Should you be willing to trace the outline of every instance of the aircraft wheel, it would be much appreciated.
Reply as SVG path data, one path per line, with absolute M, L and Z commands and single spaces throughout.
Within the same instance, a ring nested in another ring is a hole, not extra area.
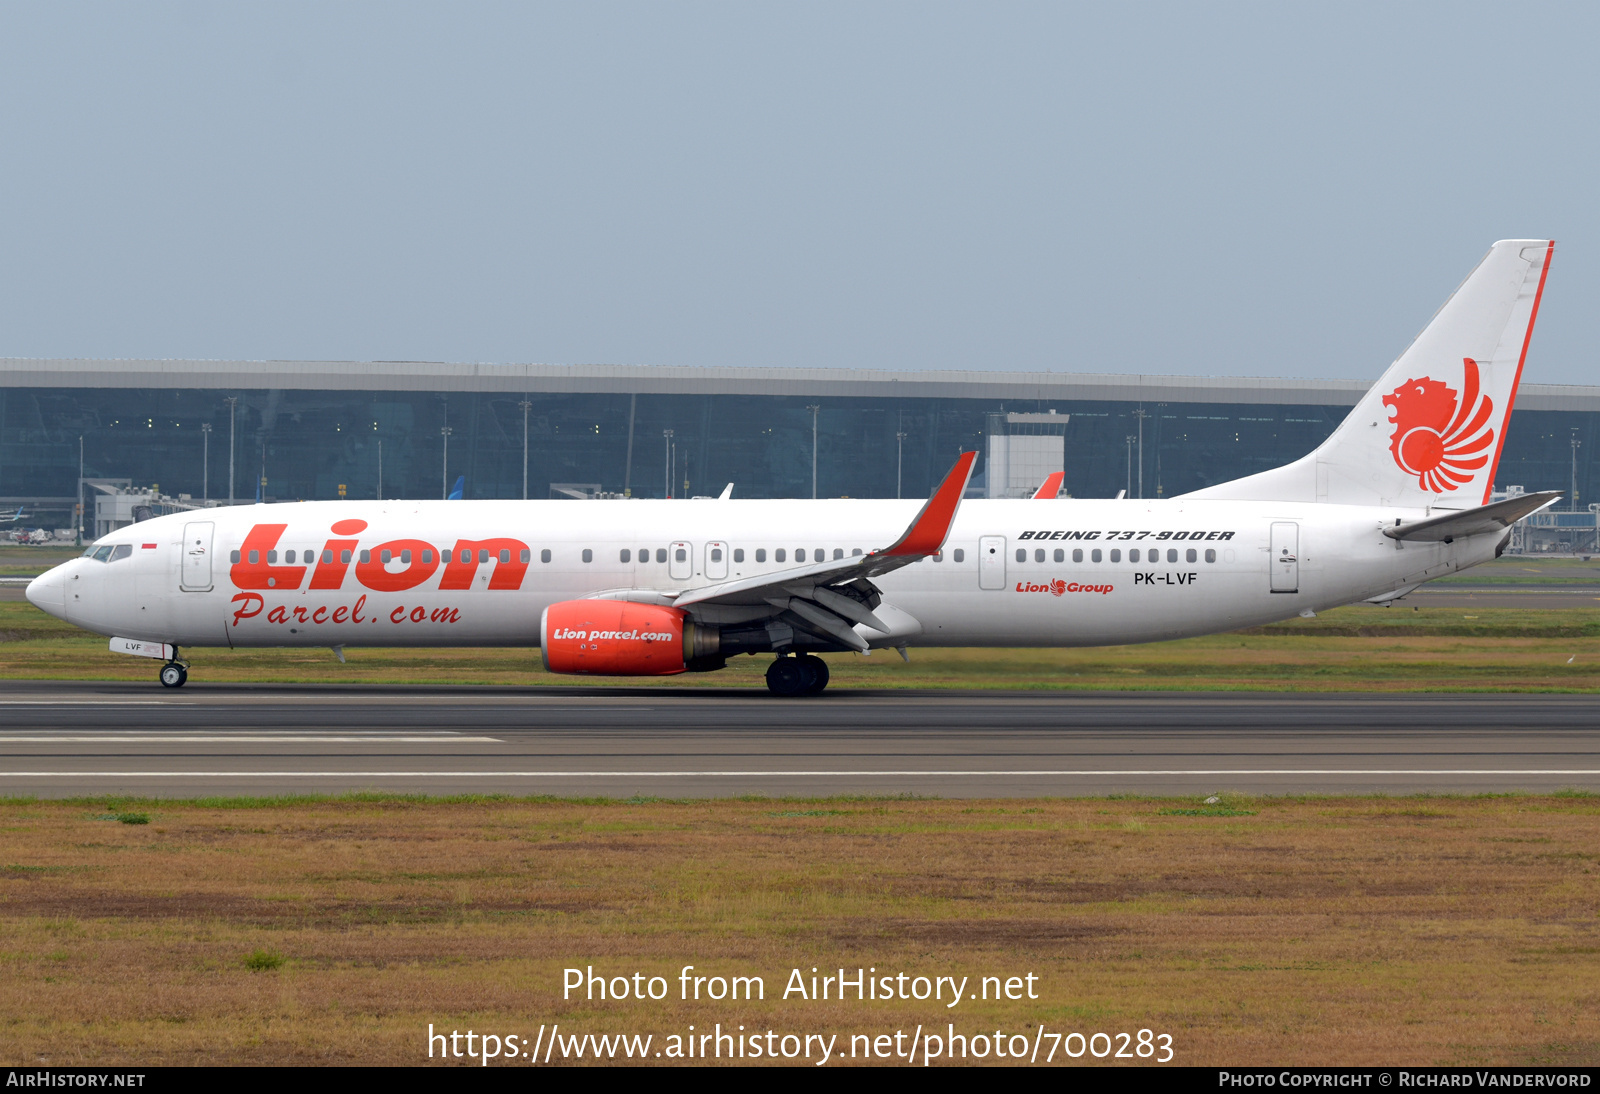
M 820 694 L 826 687 L 829 681 L 830 673 L 826 660 L 812 655 L 804 655 L 798 658 L 802 663 L 807 673 L 809 682 L 805 694 Z
M 766 680 L 769 691 L 776 695 L 788 697 L 803 695 L 807 693 L 814 676 L 803 663 L 803 659 L 796 657 L 780 657 L 771 664 L 766 673 Z
M 187 677 L 186 668 L 177 662 L 169 662 L 162 667 L 159 674 L 159 678 L 162 685 L 169 688 L 176 688 L 181 687 L 186 683 Z

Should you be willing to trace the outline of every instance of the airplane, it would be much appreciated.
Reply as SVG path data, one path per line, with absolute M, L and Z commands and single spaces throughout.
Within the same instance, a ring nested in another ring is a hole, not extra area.
M 195 646 L 343 648 L 365 646 L 536 646 L 547 671 L 579 675 L 641 677 L 716 670 L 736 655 L 771 655 L 766 684 L 778 696 L 815 695 L 828 683 L 827 655 L 945 646 L 1084 646 L 1157 641 L 1234 630 L 1359 602 L 1386 603 L 1433 579 L 1495 558 L 1505 549 L 1513 523 L 1559 498 L 1551 491 L 1492 502 L 1490 495 L 1553 251 L 1547 239 L 1498 241 L 1413 342 L 1321 446 L 1286 466 L 1165 499 L 963 499 L 977 453 L 962 453 L 927 502 L 912 500 L 690 500 L 538 501 L 314 501 L 170 514 L 116 530 L 27 586 L 28 601 L 50 614 L 111 638 L 111 649 L 161 660 L 160 683 L 182 687 L 189 669 L 180 651 Z

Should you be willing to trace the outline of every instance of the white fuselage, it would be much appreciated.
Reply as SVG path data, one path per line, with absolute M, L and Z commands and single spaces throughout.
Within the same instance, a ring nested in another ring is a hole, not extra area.
M 113 558 L 82 557 L 56 567 L 29 586 L 28 599 L 51 614 L 105 635 L 180 646 L 538 646 L 541 613 L 553 603 L 622 590 L 674 592 L 771 572 L 889 545 L 916 514 L 921 501 L 855 500 L 314 502 L 211 509 L 161 517 L 119 530 L 97 542 Z M 875 579 L 885 601 L 921 627 L 874 644 L 944 646 L 1085 646 L 1153 641 L 1232 630 L 1379 596 L 1493 558 L 1500 535 L 1476 535 L 1450 543 L 1400 542 L 1383 536 L 1381 526 L 1422 518 L 1424 510 L 1307 503 L 1183 500 L 969 500 L 962 504 L 941 553 Z

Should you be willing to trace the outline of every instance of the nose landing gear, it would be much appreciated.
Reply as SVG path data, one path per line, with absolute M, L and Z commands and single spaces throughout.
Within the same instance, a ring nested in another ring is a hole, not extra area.
M 792 656 L 781 656 L 770 665 L 766 674 L 767 685 L 772 694 L 788 697 L 820 694 L 826 687 L 829 681 L 829 672 L 826 661 L 808 653 Z
M 187 666 L 181 662 L 174 660 L 163 665 L 159 673 L 159 680 L 164 687 L 173 688 L 183 687 L 187 680 Z

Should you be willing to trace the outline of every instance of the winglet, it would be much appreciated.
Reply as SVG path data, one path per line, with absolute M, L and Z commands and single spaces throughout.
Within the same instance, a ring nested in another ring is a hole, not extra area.
M 963 452 L 941 484 L 898 540 L 878 554 L 887 556 L 932 555 L 942 548 L 970 478 L 977 452 Z
M 1056 499 L 1062 487 L 1064 480 L 1064 471 L 1053 472 L 1046 478 L 1041 486 L 1033 496 L 1033 500 L 1051 500 Z

